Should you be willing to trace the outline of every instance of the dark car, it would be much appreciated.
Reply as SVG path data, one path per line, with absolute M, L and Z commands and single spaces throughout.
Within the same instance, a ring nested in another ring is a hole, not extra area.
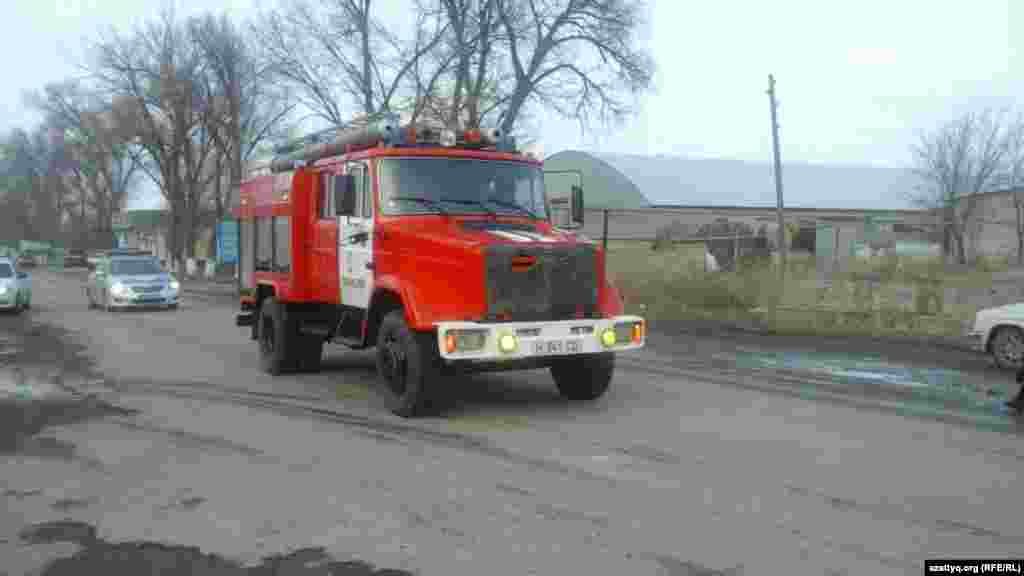
M 65 256 L 64 265 L 69 268 L 74 267 L 86 267 L 88 266 L 86 250 L 69 250 Z

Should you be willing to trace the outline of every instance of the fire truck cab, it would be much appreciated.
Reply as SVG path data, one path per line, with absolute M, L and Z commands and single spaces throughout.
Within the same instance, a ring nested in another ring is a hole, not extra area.
M 554 226 L 541 163 L 517 151 L 513 139 L 496 131 L 457 133 L 421 125 L 400 126 L 397 116 L 385 116 L 371 122 L 307 138 L 278 153 L 263 172 L 243 181 L 235 214 L 240 223 L 241 310 L 235 324 L 251 327 L 250 337 L 258 342 L 261 367 L 270 374 L 319 370 L 325 342 L 334 341 L 355 349 L 376 347 L 376 368 L 394 413 L 408 417 L 424 413 L 446 394 L 449 378 L 465 371 L 549 368 L 559 391 L 569 399 L 593 400 L 605 393 L 613 377 L 615 352 L 644 346 L 645 320 L 623 314 L 622 300 L 605 276 L 605 255 L 600 246 L 572 229 Z M 570 209 L 575 226 L 582 225 L 583 188 L 573 187 Z

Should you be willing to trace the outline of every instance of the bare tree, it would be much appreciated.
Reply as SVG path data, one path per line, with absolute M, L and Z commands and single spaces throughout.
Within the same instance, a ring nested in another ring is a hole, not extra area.
M 212 84 L 212 112 L 209 125 L 217 150 L 215 160 L 213 195 L 218 220 L 223 219 L 227 202 L 222 184 L 222 168 L 226 159 L 230 170 L 230 191 L 240 188 L 243 162 L 250 158 L 262 142 L 274 136 L 295 105 L 286 103 L 284 96 L 257 59 L 255 50 L 224 13 L 218 16 L 209 13 L 204 16 L 192 19 L 189 24 L 192 37 L 203 52 Z
M 8 239 L 31 239 L 49 241 L 58 240 L 61 232 L 61 204 L 64 191 L 55 169 L 59 151 L 58 143 L 51 140 L 49 126 L 41 125 L 30 132 L 19 128 L 11 131 L 0 145 L 2 186 L 0 186 L 1 225 L 9 231 L 5 235 L 14 236 Z
M 96 78 L 113 97 L 114 109 L 125 119 L 136 142 L 145 150 L 147 161 L 142 163 L 142 170 L 160 189 L 170 208 L 169 251 L 181 274 L 186 247 L 193 222 L 190 217 L 200 183 L 199 178 L 212 146 L 205 124 L 210 115 L 209 93 L 201 80 L 205 62 L 201 51 L 190 39 L 187 29 L 178 22 L 171 11 L 166 11 L 159 20 L 150 22 L 126 36 L 113 33 L 111 37 L 96 44 L 93 71 Z
M 1010 197 L 1014 212 L 1014 224 L 1017 240 L 1017 252 L 1018 264 L 1024 264 L 1024 117 L 1018 116 L 1009 126 L 1006 135 L 1006 156 L 1003 180 L 1010 190 Z
M 122 137 L 111 104 L 77 81 L 67 81 L 47 85 L 42 92 L 29 97 L 30 104 L 43 112 L 54 130 L 59 130 L 65 140 L 65 162 L 60 171 L 70 175 L 67 181 L 77 184 L 78 191 L 77 198 L 68 202 L 69 213 L 78 220 L 79 226 L 86 226 L 86 212 L 96 212 L 96 229 L 110 231 L 112 227 L 112 215 L 123 209 L 139 165 L 138 151 Z
M 520 113 L 534 100 L 565 116 L 578 119 L 582 129 L 595 113 L 602 120 L 619 121 L 629 113 L 630 108 L 621 97 L 623 89 L 633 94 L 649 88 L 653 74 L 653 59 L 632 43 L 644 4 L 629 0 L 495 0 L 499 19 L 504 30 L 513 76 L 513 85 L 500 117 L 500 127 L 507 133 L 516 126 Z
M 965 239 L 981 194 L 992 190 L 1006 155 L 1006 139 L 1000 116 L 988 110 L 980 113 L 969 113 L 949 122 L 934 132 L 921 135 L 919 143 L 912 147 L 914 171 L 924 184 L 913 199 L 922 206 L 940 211 L 944 222 L 944 242 L 947 253 L 954 254 L 960 263 L 967 264 Z
M 300 102 L 316 116 L 332 125 L 345 125 L 355 115 L 348 110 L 357 110 L 366 117 L 394 109 L 404 82 L 421 56 L 431 51 L 442 41 L 441 32 L 426 41 L 413 43 L 412 51 L 406 48 L 410 43 L 392 33 L 374 17 L 373 0 L 330 0 L 318 8 L 303 0 L 292 0 L 282 9 L 267 13 L 252 31 L 262 49 L 262 57 L 278 80 L 295 88 Z

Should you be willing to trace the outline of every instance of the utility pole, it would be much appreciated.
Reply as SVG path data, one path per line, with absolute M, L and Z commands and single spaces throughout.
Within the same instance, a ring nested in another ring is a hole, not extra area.
M 783 197 L 782 173 L 779 144 L 777 117 L 777 107 L 775 89 L 775 78 L 769 73 L 769 87 L 767 91 L 770 103 L 771 123 L 774 157 L 774 168 L 777 197 L 777 214 L 778 224 L 777 243 L 779 254 L 779 263 L 780 277 L 785 278 L 787 248 L 785 244 L 785 223 Z

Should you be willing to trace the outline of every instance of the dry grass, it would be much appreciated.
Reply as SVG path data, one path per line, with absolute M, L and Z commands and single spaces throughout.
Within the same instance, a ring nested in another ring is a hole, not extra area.
M 652 251 L 649 242 L 609 242 L 608 274 L 623 293 L 627 311 L 655 319 L 684 320 L 693 318 L 739 320 L 763 317 L 773 329 L 782 332 L 904 334 L 958 335 L 978 310 L 973 306 L 942 303 L 944 289 L 950 287 L 968 288 L 991 285 L 992 273 L 1007 269 L 1006 259 L 989 259 L 969 268 L 952 269 L 935 260 L 892 257 L 871 262 L 858 262 L 842 275 L 835 277 L 831 287 L 823 288 L 818 281 L 812 256 L 794 256 L 789 259 L 786 279 L 783 284 L 773 266 L 748 267 L 737 272 L 707 273 L 703 270 L 703 245 L 679 245 L 673 249 Z M 913 302 L 908 305 L 907 290 L 914 290 Z M 937 298 L 932 301 L 920 296 L 929 292 Z

